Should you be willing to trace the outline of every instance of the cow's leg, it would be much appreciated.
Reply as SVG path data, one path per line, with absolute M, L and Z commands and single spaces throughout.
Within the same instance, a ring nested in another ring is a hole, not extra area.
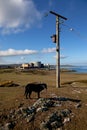
M 26 99 L 28 99 L 28 96 L 27 98 L 28 94 L 26 91 Z
M 29 93 L 29 97 L 31 100 L 31 95 L 32 91 L 30 91 Z
M 38 98 L 40 98 L 40 92 L 38 92 Z

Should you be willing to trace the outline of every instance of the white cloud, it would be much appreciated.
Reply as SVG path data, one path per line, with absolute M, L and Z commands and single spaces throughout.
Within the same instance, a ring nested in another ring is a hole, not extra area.
M 45 48 L 40 52 L 45 53 L 51 53 L 56 52 L 56 47 L 52 47 L 54 48 Z M 64 50 L 64 48 L 60 48 L 60 50 Z
M 67 56 L 61 55 L 60 54 L 60 58 L 63 59 L 67 58 Z
M 60 58 L 63 59 L 67 58 L 67 56 L 61 55 L 60 54 Z M 56 55 L 53 57 L 57 59 L 57 56 Z
M 56 48 L 46 48 L 48 49 L 44 48 L 42 51 L 42 53 L 51 53 L 56 52 Z
M 23 50 L 19 50 L 9 49 L 5 51 L 0 51 L 0 58 L 2 55 L 2 57 L 6 56 L 10 56 L 23 55 L 29 55 L 38 53 L 38 52 L 34 50 L 29 50 L 27 49 Z
M 0 31 L 1 29 L 2 33 L 6 34 L 5 33 L 9 34 L 7 33 L 16 33 L 22 31 L 23 31 L 28 28 L 30 28 L 33 24 L 37 23 L 37 21 L 41 19 L 41 14 L 37 9 L 33 1 L 31 0 L 0 0 Z

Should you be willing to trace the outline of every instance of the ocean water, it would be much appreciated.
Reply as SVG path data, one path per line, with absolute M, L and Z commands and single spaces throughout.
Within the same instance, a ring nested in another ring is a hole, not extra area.
M 59 68 L 69 69 L 67 70 L 72 70 L 74 74 L 75 73 L 87 73 L 87 66 L 62 66 Z M 56 69 L 56 65 L 52 65 L 50 69 Z
M 87 66 L 73 66 L 69 67 L 64 67 L 67 69 L 71 70 L 75 70 L 74 74 L 75 73 L 77 72 L 78 73 L 87 73 Z

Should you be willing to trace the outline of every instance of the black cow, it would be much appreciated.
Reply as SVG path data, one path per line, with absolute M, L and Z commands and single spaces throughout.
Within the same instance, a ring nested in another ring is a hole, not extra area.
M 33 91 L 37 93 L 38 94 L 38 98 L 40 98 L 40 92 L 45 89 L 47 89 L 47 84 L 45 83 L 30 83 L 26 85 L 25 88 L 25 93 L 26 99 L 29 93 L 29 98 L 32 98 L 30 97 L 31 95 L 31 94 Z

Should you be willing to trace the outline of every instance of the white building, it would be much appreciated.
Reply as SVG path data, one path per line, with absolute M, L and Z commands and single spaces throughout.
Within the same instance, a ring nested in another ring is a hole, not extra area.
M 36 67 L 40 68 L 41 66 L 41 62 L 39 60 L 38 62 L 34 62 L 34 67 Z
M 28 69 L 30 65 L 27 63 L 23 63 L 22 66 L 23 69 Z

